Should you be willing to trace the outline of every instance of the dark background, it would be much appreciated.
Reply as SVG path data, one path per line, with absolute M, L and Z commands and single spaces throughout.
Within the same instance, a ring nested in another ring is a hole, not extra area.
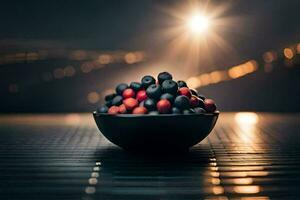
M 167 58 L 168 51 L 165 47 L 171 41 L 161 33 L 177 21 L 174 17 L 164 13 L 162 8 L 178 8 L 186 1 L 160 1 L 156 0 L 128 1 L 109 0 L 71 1 L 48 0 L 40 1 L 29 0 L 25 1 L 1 1 L 0 13 L 0 112 L 65 112 L 92 111 L 101 101 L 97 99 L 102 97 L 105 92 L 119 82 L 129 82 L 133 80 L 139 80 L 142 75 L 149 74 L 155 75 L 159 72 L 167 70 L 174 74 L 175 79 L 182 79 L 219 69 L 226 69 L 254 58 L 259 64 L 258 71 L 244 77 L 204 87 L 198 88 L 201 93 L 216 100 L 220 110 L 225 111 L 249 111 L 300 112 L 300 78 L 299 55 L 296 50 L 293 59 L 287 60 L 283 54 L 283 49 L 287 47 L 295 47 L 300 40 L 299 12 L 300 2 L 296 0 L 210 1 L 215 7 L 229 5 L 225 12 L 221 14 L 220 18 L 234 18 L 229 26 L 220 29 L 219 33 L 223 38 L 235 51 L 231 51 L 215 47 L 210 53 L 212 61 L 208 62 L 204 59 L 195 68 L 184 65 L 184 59 L 176 55 Z M 122 55 L 132 51 L 143 51 L 146 58 L 141 62 L 130 64 L 123 62 L 113 62 L 87 73 L 82 73 L 82 65 L 98 55 L 104 54 Z M 269 49 L 278 53 L 278 60 L 274 64 L 271 72 L 266 73 L 262 56 Z M 64 69 L 68 66 L 72 66 L 75 72 L 72 76 L 66 76 L 55 78 L 55 69 Z M 90 56 L 80 59 L 74 59 L 71 55 L 79 50 L 86 52 Z M 95 92 L 99 95 L 94 102 L 89 102 L 87 97 L 90 92 Z

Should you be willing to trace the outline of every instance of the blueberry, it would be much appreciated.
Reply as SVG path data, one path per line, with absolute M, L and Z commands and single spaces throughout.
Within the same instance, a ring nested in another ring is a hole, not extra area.
M 155 84 L 155 80 L 152 76 L 148 75 L 147 75 L 143 77 L 141 81 L 142 87 L 146 89 L 150 86 L 150 85 Z
M 200 94 L 198 94 L 198 97 L 202 99 L 204 101 L 206 98 L 204 95 Z
M 105 105 L 98 107 L 97 110 L 98 113 L 107 113 L 108 111 L 108 107 Z
M 192 114 L 196 112 L 192 109 L 185 109 L 185 111 L 184 109 L 182 113 L 185 114 Z
M 148 111 L 151 111 L 156 109 L 156 101 L 152 99 L 148 99 L 150 98 L 146 99 L 147 100 L 143 101 L 144 102 L 143 105 Z
M 198 107 L 204 108 L 205 107 L 204 102 L 204 100 L 203 100 L 199 97 L 200 98 L 199 101 Z
M 206 113 L 206 112 L 203 108 L 199 107 L 195 107 L 197 108 L 194 108 L 195 113 Z
M 174 96 L 173 95 L 169 93 L 164 93 L 166 94 L 162 94 L 160 98 L 161 99 L 166 99 L 171 103 L 175 102 L 174 101 Z
M 178 81 L 177 82 L 179 88 L 183 87 L 187 87 L 187 85 L 185 81 L 180 80 Z
M 118 95 L 122 95 L 123 91 L 128 88 L 128 85 L 125 83 L 120 83 L 122 84 L 118 84 L 116 88 L 116 91 Z
M 174 102 L 174 106 L 180 109 L 180 110 L 184 110 L 189 108 L 190 104 L 189 98 L 183 95 L 178 96 L 176 97 Z
M 107 107 L 111 107 L 112 105 L 112 100 L 110 101 L 105 102 L 105 104 Z
M 166 80 L 172 80 L 172 78 L 173 78 L 171 74 L 167 72 L 161 72 L 160 74 L 159 72 L 158 79 L 159 84 L 161 84 Z
M 172 109 L 172 113 L 175 114 L 181 114 L 180 108 L 179 110 L 177 107 L 173 107 Z
M 130 84 L 130 88 L 131 88 L 136 92 L 140 90 L 141 90 L 142 86 L 142 84 L 138 82 L 131 82 Z
M 192 108 L 189 109 L 191 113 L 195 113 L 195 110 Z
M 190 89 L 190 90 L 192 94 L 193 95 L 198 96 L 198 92 L 194 89 Z
M 157 111 L 151 111 L 147 114 L 152 115 L 159 115 L 159 112 Z
M 146 91 L 147 96 L 150 98 L 157 100 L 160 98 L 161 94 L 161 87 L 159 85 L 153 84 L 149 86 Z
M 105 96 L 105 101 L 111 101 L 116 95 L 114 92 L 113 94 L 109 94 Z
M 122 96 L 118 95 L 119 96 L 114 97 L 112 101 L 112 105 L 114 106 L 118 106 L 122 104 L 122 100 L 123 100 Z
M 178 86 L 176 82 L 172 80 L 165 80 L 162 84 L 162 89 L 163 93 L 169 93 L 175 95 L 177 94 Z

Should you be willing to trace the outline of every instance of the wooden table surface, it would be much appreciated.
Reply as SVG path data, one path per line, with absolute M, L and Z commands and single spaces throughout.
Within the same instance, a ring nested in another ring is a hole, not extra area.
M 300 183 L 300 114 L 248 113 L 222 113 L 214 130 L 206 139 L 191 149 L 189 153 L 164 156 L 144 156 L 131 154 L 120 149 L 109 142 L 100 134 L 94 122 L 91 114 L 0 115 L 0 199 L 73 199 L 89 200 L 98 199 L 162 199 L 225 199 L 257 200 L 280 199 L 299 199 Z

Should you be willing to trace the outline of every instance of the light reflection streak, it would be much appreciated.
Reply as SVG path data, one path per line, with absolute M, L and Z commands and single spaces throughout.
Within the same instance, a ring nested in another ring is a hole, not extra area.
M 221 167 L 220 166 L 221 170 L 226 171 L 250 171 L 254 170 L 259 171 L 263 171 L 264 169 L 264 167 L 260 166 L 236 166 L 232 167 Z
M 221 186 L 214 186 L 212 189 L 213 193 L 217 195 L 225 193 L 224 192 L 224 188 Z
M 220 173 L 218 172 L 211 172 L 211 176 L 214 177 L 219 177 L 220 175 Z
M 211 181 L 212 184 L 215 185 L 219 185 L 221 182 L 222 181 L 218 178 L 212 178 Z
M 257 195 L 258 199 L 260 198 L 259 193 L 263 190 L 261 186 L 255 184 L 256 179 L 268 176 L 269 172 L 261 165 L 270 165 L 271 163 L 260 162 L 261 160 L 265 160 L 262 154 L 257 154 L 256 147 L 259 133 L 257 129 L 257 125 L 260 119 L 256 113 L 248 112 L 240 112 L 233 115 L 233 124 L 234 134 L 237 136 L 234 141 L 238 143 L 244 143 L 239 145 L 235 144 L 226 146 L 226 152 L 221 151 L 216 153 L 217 159 L 215 160 L 210 160 L 210 168 L 212 189 L 213 194 L 217 195 L 221 192 L 220 194 L 227 194 L 229 193 L 238 194 L 240 198 L 248 197 L 251 199 L 257 199 L 253 196 L 249 197 L 248 195 Z M 262 199 L 268 199 L 268 197 L 262 196 Z M 261 146 L 257 147 L 261 150 Z M 263 143 L 258 144 L 262 145 Z
M 260 188 L 261 187 L 252 185 L 250 186 L 234 186 L 233 189 L 234 192 L 242 194 L 255 194 L 260 192 Z
M 270 198 L 266 196 L 257 196 L 253 197 L 241 197 L 240 200 L 269 200 Z
M 237 179 L 232 179 L 232 183 L 239 185 L 245 185 L 252 184 L 253 183 L 253 179 L 251 178 L 235 178 Z
M 235 114 L 234 118 L 236 123 L 236 127 L 234 128 L 237 134 L 241 139 L 244 142 L 249 144 L 253 144 L 257 143 L 257 139 L 256 134 L 257 134 L 256 125 L 257 124 L 259 119 L 257 114 L 256 113 L 248 112 L 241 112 L 236 114 Z

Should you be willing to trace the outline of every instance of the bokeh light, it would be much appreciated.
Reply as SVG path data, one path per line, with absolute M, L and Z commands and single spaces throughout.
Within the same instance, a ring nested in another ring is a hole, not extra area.
M 91 92 L 87 95 L 87 99 L 89 103 L 93 104 L 97 103 L 100 99 L 100 95 L 96 92 Z
M 294 54 L 293 49 L 289 48 L 285 48 L 283 52 L 284 52 L 284 56 L 288 59 L 292 59 L 294 56 Z
M 99 56 L 98 59 L 99 63 L 102 64 L 108 64 L 112 62 L 112 56 L 108 54 L 103 54 Z

